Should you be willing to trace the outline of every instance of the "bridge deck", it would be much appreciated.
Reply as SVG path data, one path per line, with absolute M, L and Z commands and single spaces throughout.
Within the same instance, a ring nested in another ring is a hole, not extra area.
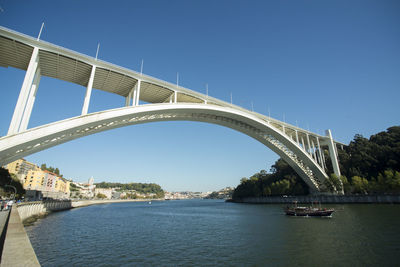
M 97 65 L 93 83 L 93 88 L 117 94 L 123 97 L 127 97 L 140 78 L 141 84 L 140 101 L 151 103 L 164 103 L 169 102 L 174 93 L 177 92 L 177 102 L 182 103 L 204 103 L 226 107 L 233 107 L 242 111 L 248 112 L 268 122 L 274 127 L 281 130 L 287 135 L 294 139 L 296 131 L 300 140 L 303 138 L 306 143 L 307 134 L 315 144 L 317 142 L 316 138 L 318 137 L 321 145 L 325 145 L 326 136 L 320 135 L 298 127 L 246 109 L 168 82 L 146 75 L 85 55 L 76 52 L 8 29 L 0 26 L 0 66 L 7 67 L 12 67 L 27 70 L 30 58 L 34 47 L 39 47 L 39 63 L 41 75 L 63 80 L 86 87 L 89 80 L 92 65 Z M 344 145 L 345 144 L 335 141 L 336 144 Z

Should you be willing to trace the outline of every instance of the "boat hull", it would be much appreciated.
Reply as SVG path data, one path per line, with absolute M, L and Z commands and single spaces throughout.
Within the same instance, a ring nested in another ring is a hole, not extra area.
M 327 217 L 331 216 L 334 211 L 333 209 L 315 210 L 310 209 L 308 210 L 303 210 L 289 209 L 285 209 L 285 211 L 286 215 L 291 216 L 303 216 L 322 217 Z

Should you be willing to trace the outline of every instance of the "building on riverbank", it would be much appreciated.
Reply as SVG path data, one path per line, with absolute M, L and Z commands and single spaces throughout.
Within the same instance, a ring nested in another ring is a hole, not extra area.
M 37 199 L 39 195 L 39 198 L 67 199 L 70 195 L 70 182 L 54 173 L 50 172 L 46 170 L 42 170 L 37 166 L 33 169 L 28 171 L 24 179 L 23 184 L 24 189 L 27 190 L 27 198 Z M 40 191 L 42 193 L 36 193 Z
M 33 190 L 44 191 L 45 179 L 45 173 L 38 167 L 28 171 L 23 181 L 23 185 L 24 189 L 29 190 Z
M 87 181 L 89 182 L 85 183 L 73 182 L 73 185 L 76 190 L 73 193 L 72 191 L 71 197 L 74 198 L 79 198 L 90 199 L 94 198 L 97 193 L 96 192 L 96 186 L 94 183 L 94 178 L 92 177 Z
M 24 183 L 25 178 L 27 175 L 29 171 L 34 170 L 37 168 L 39 168 L 36 164 L 29 162 L 24 159 L 19 159 L 15 161 L 10 163 L 5 166 L 8 170 L 10 174 L 15 174 L 17 177 L 21 182 L 22 183 Z

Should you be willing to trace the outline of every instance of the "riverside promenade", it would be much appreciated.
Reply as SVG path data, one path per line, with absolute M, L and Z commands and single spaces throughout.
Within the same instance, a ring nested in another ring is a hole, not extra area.
M 16 205 L 14 205 L 11 210 L 11 212 L 8 224 L 4 226 L 8 228 L 6 230 L 6 236 L 2 253 L 1 262 L 1 267 L 29 266 L 35 267 L 40 265 L 33 248 L 27 235 L 19 215 Z
M 160 199 L 137 199 L 133 200 L 93 200 L 63 201 L 29 202 L 18 204 L 14 204 L 10 212 L 8 211 L 0 211 L 0 229 L 4 236 L 1 245 L 3 245 L 1 253 L 1 260 L 0 267 L 9 267 L 30 266 L 35 267 L 40 265 L 23 225 L 23 220 L 35 215 L 75 208 L 83 207 L 93 205 L 114 203 L 129 202 L 147 201 L 162 200 Z

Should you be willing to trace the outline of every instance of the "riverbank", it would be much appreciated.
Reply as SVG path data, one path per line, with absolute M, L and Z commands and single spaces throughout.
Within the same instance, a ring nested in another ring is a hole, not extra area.
M 309 195 L 307 196 L 282 196 L 260 197 L 249 197 L 240 199 L 230 200 L 226 200 L 229 202 L 239 203 L 260 204 L 286 204 L 295 202 L 302 203 L 309 203 L 317 201 L 323 204 L 350 204 L 354 203 L 361 204 L 400 204 L 400 195 Z

